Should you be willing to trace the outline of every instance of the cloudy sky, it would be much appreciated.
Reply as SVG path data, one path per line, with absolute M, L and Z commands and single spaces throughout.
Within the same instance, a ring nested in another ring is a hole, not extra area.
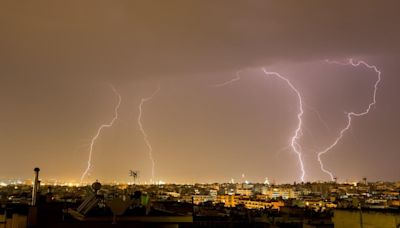
M 363 112 L 372 99 L 376 73 L 368 68 L 326 64 L 325 59 L 344 61 L 348 58 L 363 60 L 378 67 L 382 72 L 382 81 L 377 93 L 377 103 L 368 115 L 354 119 L 351 128 L 335 148 L 323 156 L 325 167 L 330 170 L 342 181 L 367 177 L 372 180 L 400 180 L 398 140 L 400 128 L 399 85 L 400 30 L 398 9 L 400 5 L 399 1 L 263 1 L 259 0 L 227 1 L 162 1 L 2 1 L 0 12 L 0 178 L 31 178 L 33 167 L 40 166 L 43 179 L 79 180 L 87 165 L 90 143 L 100 125 L 111 121 L 117 101 L 110 84 L 121 94 L 122 100 L 118 119 L 112 128 L 104 128 L 94 146 L 91 170 L 85 180 L 129 181 L 128 169 L 139 170 L 141 182 L 151 179 L 151 165 L 147 148 L 137 122 L 140 99 L 150 96 L 160 86 L 160 93 L 143 105 L 142 122 L 153 148 L 156 179 L 168 182 L 204 182 L 240 180 L 243 173 L 249 181 L 264 181 L 265 177 L 280 183 L 299 181 L 300 171 L 297 156 L 288 146 L 298 123 L 297 116 L 299 108 L 297 96 L 284 81 L 263 75 L 261 67 L 278 72 L 288 78 L 299 91 L 304 99 L 303 134 L 299 142 L 302 148 L 307 180 L 329 180 L 329 176 L 320 170 L 316 154 L 332 143 L 346 123 L 346 112 Z M 222 87 L 211 86 L 236 78 L 239 71 L 241 79 Z

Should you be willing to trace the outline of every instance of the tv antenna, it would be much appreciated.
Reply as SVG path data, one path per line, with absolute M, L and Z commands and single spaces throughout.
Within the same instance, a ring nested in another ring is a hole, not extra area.
M 133 184 L 136 184 L 136 179 L 137 179 L 139 175 L 139 171 L 131 170 L 129 170 L 129 176 L 133 178 Z

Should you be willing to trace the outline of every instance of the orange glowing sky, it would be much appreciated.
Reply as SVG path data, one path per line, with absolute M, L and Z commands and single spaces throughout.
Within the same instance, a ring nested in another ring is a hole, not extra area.
M 119 118 L 113 127 L 104 129 L 94 147 L 93 164 L 88 180 L 129 181 L 129 169 L 140 170 L 140 181 L 148 181 L 151 175 L 151 165 L 143 138 L 137 123 L 138 107 L 142 98 L 150 96 L 160 83 L 161 91 L 143 106 L 143 125 L 153 147 L 157 179 L 169 182 L 227 182 L 233 179 L 240 181 L 243 173 L 249 181 L 263 182 L 265 177 L 278 182 L 298 181 L 299 171 L 297 158 L 287 146 L 297 122 L 296 116 L 298 109 L 296 97 L 283 82 L 263 77 L 260 66 L 286 75 L 301 92 L 306 102 L 302 143 L 308 180 L 328 180 L 328 176 L 320 170 L 315 156 L 317 151 L 332 142 L 345 123 L 345 112 L 362 110 L 371 101 L 375 73 L 364 68 L 351 68 L 327 64 L 323 60 L 328 59 L 341 60 L 352 57 L 365 60 L 381 68 L 383 80 L 377 95 L 377 105 L 369 115 L 354 120 L 353 126 L 335 150 L 323 157 L 326 164 L 341 180 L 358 180 L 365 176 L 373 180 L 400 180 L 398 133 L 400 129 L 398 98 L 400 94 L 399 62 L 400 38 L 398 1 L 260 1 L 256 0 L 230 1 L 186 1 L 182 0 L 162 1 L 44 1 L 26 2 L 8 1 L 3 3 L 0 12 L 0 178 L 31 178 L 33 167 L 40 166 L 43 179 L 78 181 L 86 166 L 90 141 L 100 125 L 112 119 L 116 102 L 115 95 L 108 85 L 113 84 L 122 97 Z M 211 86 L 235 78 L 239 70 L 242 79 L 230 85 L 216 88 Z

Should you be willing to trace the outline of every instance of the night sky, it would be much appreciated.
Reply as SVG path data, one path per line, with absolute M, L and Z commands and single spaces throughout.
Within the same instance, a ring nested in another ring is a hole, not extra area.
M 139 170 L 142 183 L 151 179 L 151 165 L 147 148 L 137 122 L 141 99 L 148 97 L 160 86 L 160 91 L 143 105 L 142 123 L 153 148 L 156 180 L 183 183 L 244 181 L 263 182 L 266 177 L 278 183 L 298 181 L 300 173 L 298 159 L 289 146 L 291 137 L 297 125 L 298 101 L 295 93 L 282 80 L 264 75 L 260 68 L 278 72 L 288 78 L 300 92 L 304 100 L 303 135 L 299 142 L 302 148 L 307 181 L 330 180 L 329 176 L 321 171 L 316 157 L 316 153 L 332 143 L 346 123 L 346 112 L 362 112 L 372 100 L 376 73 L 364 67 L 356 68 L 325 63 L 325 59 L 343 61 L 352 58 L 377 66 L 382 72 L 382 80 L 377 93 L 377 103 L 368 115 L 354 119 L 351 128 L 335 148 L 322 157 L 325 165 L 340 181 L 357 180 L 366 177 L 371 180 L 399 180 L 400 82 L 400 26 L 399 1 L 268 1 L 254 0 L 232 1 L 193 0 L 123 1 L 1 1 L 0 13 L 0 178 L 31 178 L 33 167 L 40 166 L 42 178 L 78 182 L 87 165 L 90 142 L 100 126 L 112 120 L 117 99 L 110 85 L 114 86 L 122 98 L 118 119 L 113 127 L 103 129 L 94 146 L 90 175 L 84 180 L 117 181 L 130 181 L 129 170 Z M 239 71 L 241 79 L 222 87 L 211 86 L 234 79 Z

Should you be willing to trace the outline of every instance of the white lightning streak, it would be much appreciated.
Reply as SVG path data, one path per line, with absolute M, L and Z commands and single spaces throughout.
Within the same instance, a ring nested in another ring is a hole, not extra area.
M 240 73 L 238 72 L 236 72 L 236 77 L 232 79 L 225 82 L 224 82 L 217 84 L 211 85 L 211 87 L 222 87 L 233 83 L 241 79 Z
M 353 117 L 360 117 L 368 114 L 372 108 L 372 107 L 376 105 L 376 96 L 379 84 L 380 84 L 381 80 L 381 72 L 377 67 L 373 65 L 369 65 L 369 64 L 363 61 L 360 61 L 354 62 L 353 59 L 349 59 L 348 63 L 343 63 L 335 61 L 331 61 L 327 60 L 325 61 L 331 64 L 336 64 L 348 66 L 357 67 L 361 65 L 373 70 L 377 73 L 377 79 L 374 85 L 374 89 L 372 102 L 371 102 L 365 110 L 366 111 L 360 112 L 359 113 L 353 112 L 347 113 L 347 123 L 344 128 L 340 131 L 339 136 L 335 139 L 333 143 L 325 149 L 319 152 L 318 153 L 318 160 L 320 164 L 321 170 L 330 176 L 331 180 L 334 181 L 335 179 L 333 174 L 325 168 L 321 159 L 321 156 L 333 149 L 343 137 L 346 131 L 350 129 Z
M 148 152 L 149 158 L 151 162 L 152 167 L 151 172 L 152 177 L 151 182 L 151 184 L 154 180 L 155 176 L 155 161 L 153 157 L 153 148 L 149 140 L 148 141 L 148 136 L 144 129 L 142 122 L 143 107 L 144 103 L 151 100 L 160 90 L 160 86 L 158 86 L 158 87 L 154 93 L 150 96 L 145 98 L 142 98 L 140 103 L 139 106 L 139 114 L 137 120 L 139 127 L 144 139 L 145 143 L 148 148 Z
M 331 130 L 329 126 L 326 121 L 322 118 L 322 116 L 318 110 L 313 107 L 306 104 L 306 107 L 313 112 L 314 112 L 319 120 L 324 126 L 328 131 L 332 131 Z
M 98 128 L 97 132 L 93 138 L 92 139 L 90 145 L 88 162 L 87 163 L 87 167 L 85 171 L 83 173 L 80 180 L 80 184 L 81 184 L 88 173 L 92 165 L 91 163 L 92 161 L 92 157 L 94 146 L 96 141 L 99 137 L 101 133 L 104 128 L 108 128 L 113 126 L 115 121 L 118 119 L 118 112 L 121 102 L 121 96 L 112 85 L 111 87 L 113 91 L 116 95 L 118 99 L 117 105 L 115 107 L 114 112 L 114 116 L 112 120 L 107 124 L 103 124 Z
M 264 68 L 262 68 L 262 71 L 267 75 L 272 75 L 286 82 L 291 89 L 295 92 L 298 98 L 299 106 L 299 112 L 297 115 L 298 122 L 297 127 L 290 141 L 290 145 L 295 153 L 297 154 L 301 170 L 301 176 L 300 178 L 303 183 L 305 179 L 305 173 L 304 164 L 302 158 L 302 150 L 300 145 L 298 141 L 301 137 L 303 133 L 302 132 L 303 123 L 302 118 L 304 113 L 302 97 L 300 93 L 297 89 L 288 79 L 276 72 L 269 72 Z

